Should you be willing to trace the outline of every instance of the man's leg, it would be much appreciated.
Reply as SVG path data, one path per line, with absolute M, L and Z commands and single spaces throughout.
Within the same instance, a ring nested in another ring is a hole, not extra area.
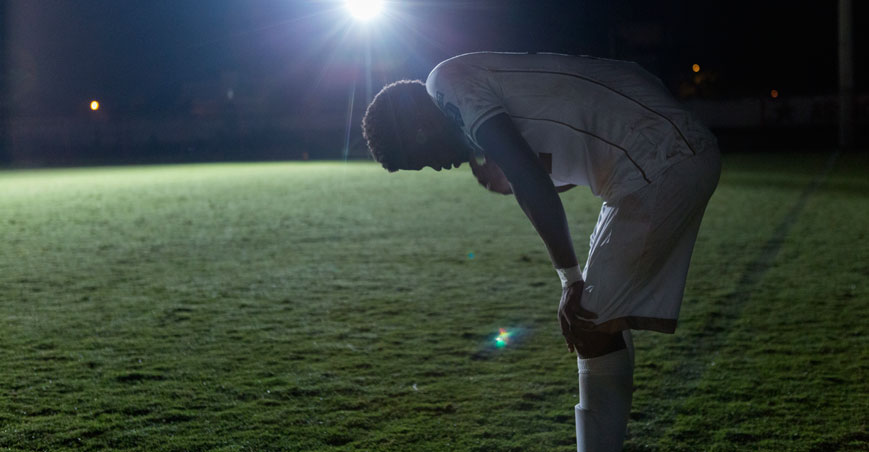
M 633 359 L 633 346 L 629 332 L 612 334 L 588 332 L 582 334 L 583 344 L 577 344 L 579 384 L 579 403 L 575 408 L 577 443 L 577 452 L 605 452 L 622 450 L 631 403 L 632 393 Z

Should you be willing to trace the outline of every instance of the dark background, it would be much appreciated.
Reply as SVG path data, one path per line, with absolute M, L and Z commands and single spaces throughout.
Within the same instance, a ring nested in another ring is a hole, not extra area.
M 2 19 L 2 146 L 0 165 L 11 167 L 154 162 L 366 157 L 358 123 L 369 99 L 384 83 L 403 78 L 424 79 L 434 65 L 450 56 L 473 51 L 546 51 L 635 60 L 664 80 L 673 93 L 704 118 L 720 136 L 724 150 L 826 148 L 836 145 L 837 41 L 837 2 L 630 0 L 538 1 L 437 1 L 387 2 L 385 15 L 366 25 L 352 21 L 341 1 L 262 0 L 141 1 L 93 0 L 7 0 L 0 4 Z M 857 125 L 867 123 L 866 2 L 853 2 Z M 101 103 L 100 111 L 92 112 L 88 104 L 95 99 Z M 696 62 L 702 68 L 696 75 L 691 68 Z

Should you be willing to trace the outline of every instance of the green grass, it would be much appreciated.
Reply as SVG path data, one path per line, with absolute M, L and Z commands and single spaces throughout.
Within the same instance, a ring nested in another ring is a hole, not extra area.
M 575 360 L 563 345 L 555 317 L 560 288 L 540 240 L 511 198 L 490 194 L 479 188 L 466 168 L 445 173 L 389 174 L 368 162 L 196 165 L 0 172 L 0 450 L 437 451 L 574 451 L 573 407 L 577 399 Z M 677 334 L 638 333 L 634 405 L 626 451 L 764 450 L 779 451 L 868 450 L 869 276 L 869 155 L 842 154 L 828 178 L 811 191 L 827 155 L 726 155 L 721 183 L 710 204 L 697 244 Z M 563 195 L 578 251 L 584 254 L 600 201 L 577 188 Z M 492 346 L 500 326 L 516 329 L 515 341 L 503 349 Z

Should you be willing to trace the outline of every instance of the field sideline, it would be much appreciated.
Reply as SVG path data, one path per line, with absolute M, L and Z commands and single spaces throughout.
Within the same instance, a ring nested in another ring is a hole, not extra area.
M 512 198 L 491 194 L 480 188 L 466 167 L 454 171 L 388 174 L 373 163 L 305 162 L 0 171 L 0 451 L 75 450 L 180 451 L 575 451 L 573 407 L 577 400 L 575 358 L 565 350 L 555 315 L 561 289 L 541 242 Z M 869 154 L 841 154 L 825 174 L 829 154 L 725 154 L 723 175 L 700 232 L 676 335 L 637 332 L 637 369 L 627 451 L 869 451 L 869 343 L 866 320 L 869 316 Z M 582 187 L 562 194 L 578 253 L 584 257 L 601 202 Z M 493 346 L 499 327 L 514 333 L 507 347 Z

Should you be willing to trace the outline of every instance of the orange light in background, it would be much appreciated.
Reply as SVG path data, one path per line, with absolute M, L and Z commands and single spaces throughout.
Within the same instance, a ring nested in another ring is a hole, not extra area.
M 97 111 L 100 107 L 100 105 L 98 101 L 97 100 L 93 100 L 90 104 L 90 109 L 93 111 Z
M 772 89 L 770 92 L 770 96 L 774 99 L 778 98 L 779 97 L 779 93 L 776 89 Z
M 692 66 L 692 70 L 694 73 L 698 73 L 700 70 L 700 65 L 698 64 L 693 64 Z

